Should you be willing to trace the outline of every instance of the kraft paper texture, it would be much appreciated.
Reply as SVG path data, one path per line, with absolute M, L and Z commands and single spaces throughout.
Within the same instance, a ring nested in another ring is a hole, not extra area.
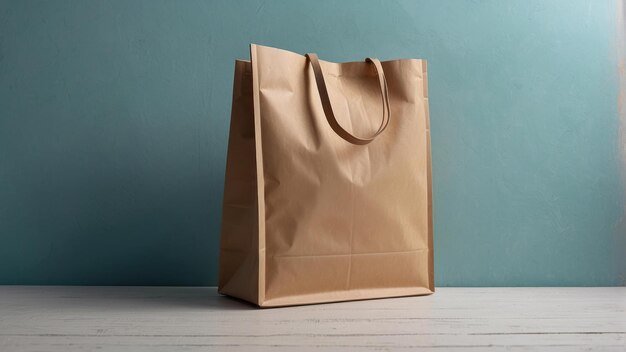
M 335 63 L 319 60 L 314 54 L 302 55 L 270 47 L 251 45 L 251 61 L 236 61 L 224 196 L 221 241 L 219 292 L 266 307 L 428 294 L 434 293 L 430 140 L 426 60 L 408 59 L 380 62 L 375 59 L 346 63 Z

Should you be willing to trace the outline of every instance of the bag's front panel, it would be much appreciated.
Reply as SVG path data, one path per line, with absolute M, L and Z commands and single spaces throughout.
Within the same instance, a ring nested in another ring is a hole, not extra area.
M 265 193 L 265 305 L 279 305 L 429 293 L 432 289 L 430 282 L 428 163 L 428 134 L 422 76 L 422 61 L 406 60 L 383 63 L 390 94 L 391 118 L 388 128 L 371 143 L 366 145 L 354 145 L 345 141 L 332 130 L 324 115 L 314 77 L 305 57 L 277 49 L 255 46 L 253 67 L 258 73 L 257 87 L 259 96 Z M 382 113 L 381 96 L 374 72 L 368 63 L 335 64 L 321 61 L 333 107 L 340 124 L 357 135 L 367 136 L 378 127 Z

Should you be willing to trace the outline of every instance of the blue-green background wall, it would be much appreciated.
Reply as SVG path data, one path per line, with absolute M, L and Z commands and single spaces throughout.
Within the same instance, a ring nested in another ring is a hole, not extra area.
M 375 56 L 383 59 L 417 57 L 429 59 L 430 101 L 433 153 L 436 279 L 437 285 L 626 285 L 625 195 L 620 151 L 619 64 L 620 59 L 618 1 L 174 1 L 4 1 L 0 1 L 0 284 L 216 285 L 219 231 L 234 59 L 248 57 L 248 44 L 252 42 L 302 52 L 317 52 L 323 59 L 339 61 Z

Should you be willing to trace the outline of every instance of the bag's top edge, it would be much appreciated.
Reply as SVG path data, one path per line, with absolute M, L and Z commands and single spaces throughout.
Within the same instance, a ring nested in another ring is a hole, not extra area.
M 286 54 L 292 55 L 300 57 L 304 57 L 304 55 L 284 49 L 267 46 L 251 43 L 250 45 L 251 51 L 253 47 L 268 49 L 280 51 Z M 389 62 L 408 61 L 417 61 L 417 62 L 421 61 L 426 62 L 426 59 L 416 58 L 400 58 L 398 59 L 381 60 L 381 63 Z M 360 63 L 364 60 L 358 61 L 336 62 L 319 59 L 319 61 L 323 62 L 332 63 L 343 64 Z M 241 61 L 246 61 L 242 60 L 238 59 Z

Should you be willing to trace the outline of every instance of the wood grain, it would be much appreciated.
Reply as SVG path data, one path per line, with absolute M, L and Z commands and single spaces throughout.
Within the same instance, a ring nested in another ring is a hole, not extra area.
M 570 351 L 596 349 L 606 351 L 626 351 L 626 288 L 439 288 L 433 296 L 364 301 L 270 309 L 259 309 L 242 302 L 218 295 L 214 288 L 166 287 L 68 287 L 0 286 L 0 351 L 146 351 L 253 350 L 257 351 L 360 350 L 403 350 L 417 348 L 428 350 L 503 350 Z

